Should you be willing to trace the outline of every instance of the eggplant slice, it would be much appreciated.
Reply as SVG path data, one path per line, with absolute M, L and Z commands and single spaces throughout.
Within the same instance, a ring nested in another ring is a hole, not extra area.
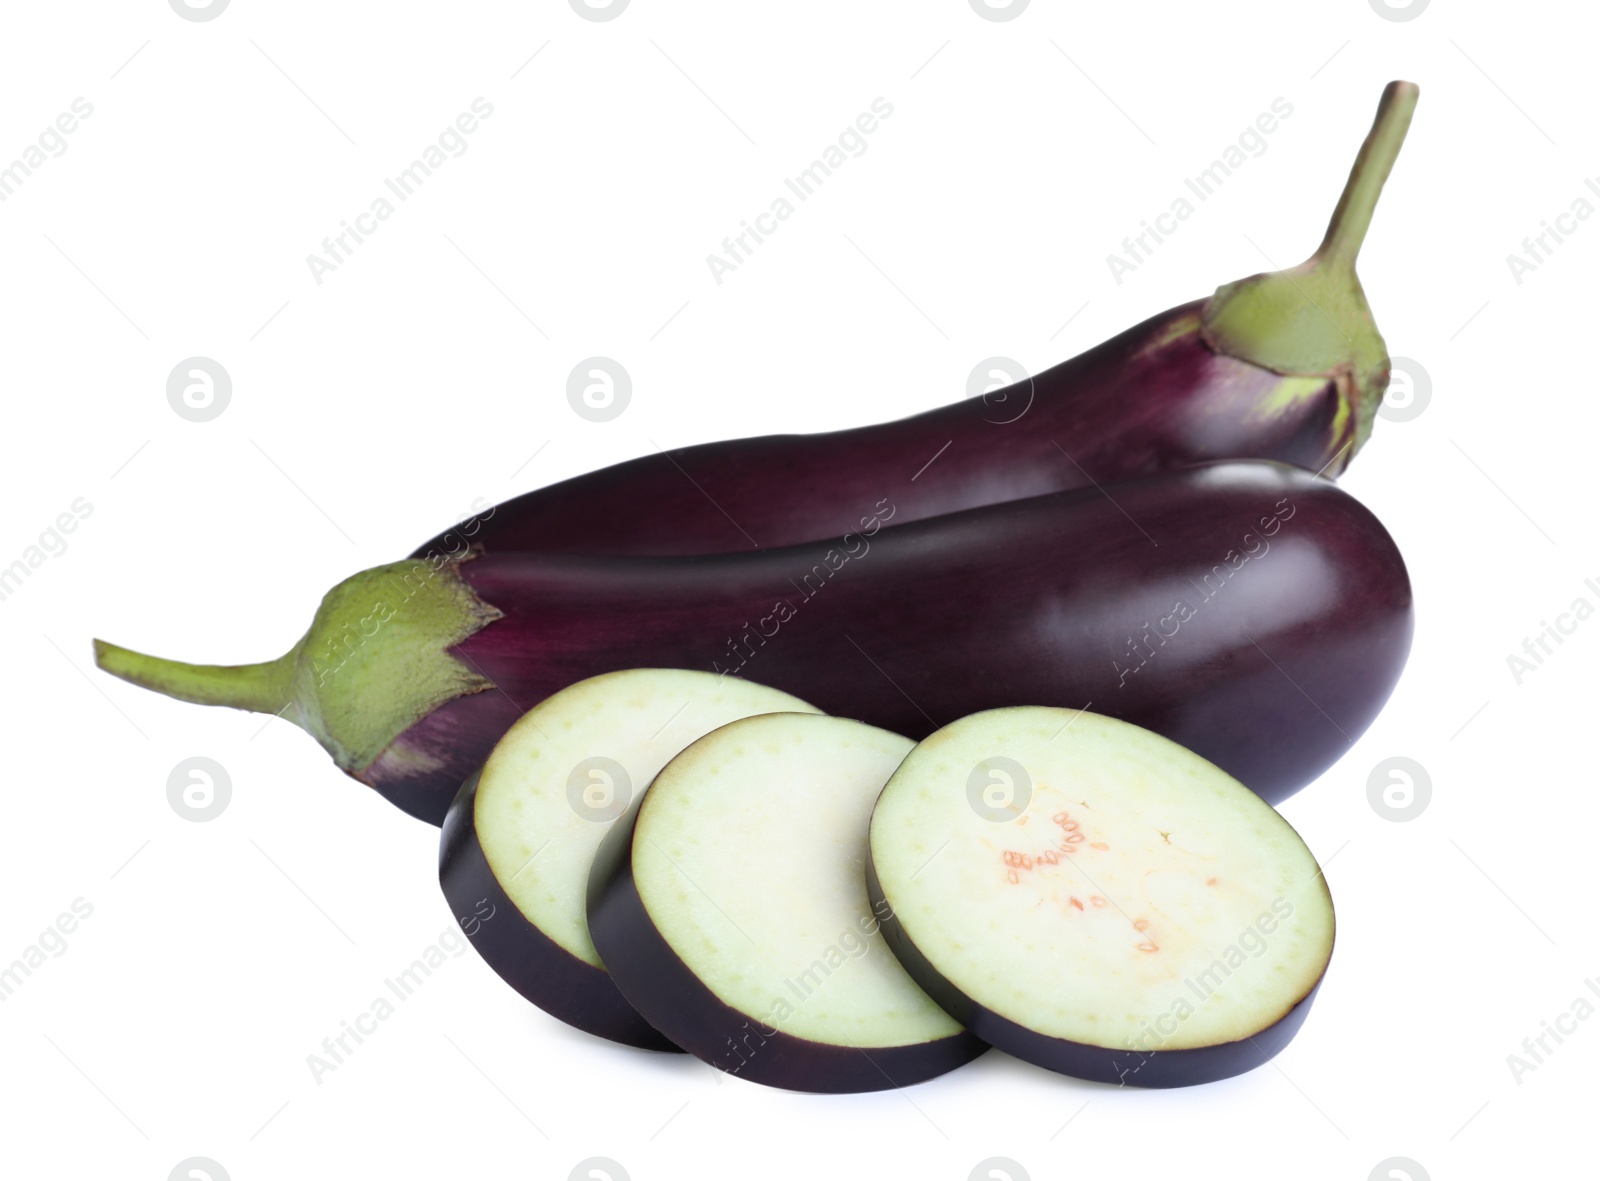
M 571 685 L 531 709 L 500 739 L 480 773 L 462 787 L 446 818 L 441 839 L 440 882 L 471 943 L 490 966 L 529 1001 L 576 1028 L 640 1048 L 673 1051 L 678 1048 L 649 1025 L 618 993 L 591 941 L 585 918 L 585 897 L 593 853 L 612 824 L 647 787 L 663 765 L 696 738 L 732 720 L 767 711 L 812 711 L 813 707 L 785 693 L 742 680 L 678 669 L 633 669 L 604 674 Z
M 889 945 L 919 984 L 955 1018 L 983 1040 L 1027 1061 L 1078 1078 L 1143 1087 L 1185 1086 L 1239 1074 L 1265 1062 L 1285 1046 L 1304 1021 L 1331 954 L 1336 929 L 1331 898 L 1312 853 L 1285 820 L 1246 787 L 1183 747 L 1133 725 L 1086 712 L 1016 706 L 973 714 L 935 732 L 913 751 L 887 783 L 871 819 L 869 891 Z
M 769 714 L 732 723 L 697 741 L 665 767 L 629 818 L 609 832 L 593 865 L 589 907 L 589 930 L 620 991 L 647 1020 L 675 1043 L 729 1074 L 773 1086 L 809 1092 L 865 1092 L 909 1085 L 951 1071 L 987 1049 L 918 988 L 880 939 L 864 877 L 868 826 L 874 799 L 913 744 L 903 737 L 850 720 L 798 714 Z

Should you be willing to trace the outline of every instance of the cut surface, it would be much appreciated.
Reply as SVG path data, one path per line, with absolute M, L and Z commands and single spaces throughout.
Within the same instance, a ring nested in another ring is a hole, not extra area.
M 870 843 L 873 872 L 900 930 L 948 987 L 974 1004 L 1044 1038 L 1115 1050 L 1164 1051 L 1214 1046 L 1250 1037 L 1284 1018 L 1318 983 L 1330 957 L 1335 927 L 1331 901 L 1313 856 L 1287 822 L 1243 785 L 1184 748 L 1132 725 L 1076 710 L 1023 707 L 980 712 L 944 728 L 921 743 L 890 779 L 872 815 Z
M 814 713 L 813 707 L 785 693 L 739 679 L 690 670 L 634 669 L 600 675 L 574 684 L 534 707 L 501 739 L 485 765 L 477 787 L 474 820 L 478 839 L 494 876 L 523 915 L 564 950 L 593 967 L 602 967 L 585 922 L 585 896 L 593 854 L 610 826 L 674 755 L 704 734 L 736 719 L 771 711 Z
M 671 950 L 723 1005 L 766 1029 L 825 1045 L 866 1048 L 911 1046 L 964 1035 L 962 1029 L 916 986 L 883 942 L 868 901 L 865 879 L 868 822 L 877 793 L 914 744 L 905 738 L 853 721 L 829 717 L 774 714 L 734 723 L 697 742 L 661 772 L 640 810 L 632 846 L 632 878 L 649 919 Z

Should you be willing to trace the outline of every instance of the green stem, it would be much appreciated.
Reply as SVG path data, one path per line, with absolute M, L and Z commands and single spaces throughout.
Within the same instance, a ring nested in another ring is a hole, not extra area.
M 104 671 L 140 686 L 184 701 L 281 715 L 314 736 L 345 771 L 360 776 L 419 720 L 456 698 L 496 688 L 494 683 L 451 653 L 459 643 L 503 616 L 499 610 L 482 600 L 461 574 L 462 558 L 438 561 L 408 560 L 362 571 L 343 581 L 326 594 L 301 642 L 276 661 L 238 666 L 197 665 L 157 658 L 95 640 L 95 661 Z M 406 748 L 395 755 L 410 768 L 409 775 L 433 756 L 428 751 Z
M 1329 224 L 1326 234 L 1314 257 L 1316 261 L 1330 268 L 1353 272 L 1355 260 L 1369 227 L 1379 197 L 1404 141 L 1417 103 L 1419 88 L 1415 83 L 1394 80 L 1383 92 L 1373 126 L 1362 146 Z
M 95 639 L 94 648 L 96 664 L 106 672 L 129 682 L 176 699 L 198 704 L 223 706 L 273 714 L 281 712 L 292 700 L 296 651 L 270 662 L 236 666 L 197 665 L 150 656 Z

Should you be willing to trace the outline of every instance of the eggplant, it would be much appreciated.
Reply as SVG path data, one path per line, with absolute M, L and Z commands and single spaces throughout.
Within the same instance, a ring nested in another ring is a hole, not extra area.
M 1223 285 L 1210 297 L 1166 311 L 1065 362 L 1009 387 L 897 421 L 816 435 L 770 435 L 661 451 L 554 484 L 484 511 L 422 544 L 414 558 L 486 550 L 661 556 L 746 551 L 844 535 L 884 510 L 888 497 L 897 523 L 999 502 L 1111 482 L 1221 459 L 1263 457 L 1337 475 L 1366 441 L 1389 380 L 1389 357 L 1355 270 L 1356 255 L 1412 117 L 1419 89 L 1409 82 L 1390 83 L 1319 248 L 1303 265 Z
M 559 691 L 523 715 L 494 748 L 481 773 L 469 778 L 446 815 L 440 839 L 440 885 L 475 949 L 500 976 L 528 1000 L 576 1028 L 642 1049 L 679 1049 L 633 1009 L 617 989 L 590 938 L 585 909 L 591 863 L 602 838 L 671 758 L 699 737 L 731 721 L 757 713 L 812 711 L 805 702 L 755 683 L 679 669 L 631 669 L 586 679 Z
M 186 701 L 279 713 L 311 732 L 344 770 L 417 817 L 439 824 L 458 788 L 526 710 L 574 681 L 638 666 L 695 669 L 757 681 L 838 715 L 917 739 L 970 712 L 1007 705 L 1079 706 L 1141 725 L 1188 747 L 1275 804 L 1330 767 L 1374 718 L 1399 678 L 1412 637 L 1412 593 L 1402 558 L 1378 519 L 1335 484 L 1284 464 L 1241 460 L 1016 501 L 776 550 L 743 554 L 653 558 L 507 553 L 401 562 L 358 573 L 327 594 L 306 636 L 280 660 L 237 667 L 199 666 L 151 657 L 96 640 L 96 661 L 107 673 Z
M 1025 706 L 981 712 L 942 728 L 915 748 L 889 779 L 871 815 L 867 888 L 886 941 L 918 983 L 975 1036 L 1026 1061 L 1079 1078 L 1138 1087 L 1188 1086 L 1244 1073 L 1279 1053 L 1305 1021 L 1332 954 L 1336 927 L 1332 901 L 1316 860 L 1289 823 L 1234 779 L 1179 745 L 1132 725 L 1085 712 Z
M 988 1049 L 921 991 L 883 943 L 863 878 L 869 819 L 878 793 L 912 747 L 910 740 L 843 718 L 771 712 L 730 723 L 697 740 L 669 762 L 630 811 L 600 842 L 589 881 L 588 929 L 618 989 L 651 1024 L 678 1045 L 728 1074 L 767 1085 L 819 1093 L 869 1092 L 911 1085 L 955 1069 Z

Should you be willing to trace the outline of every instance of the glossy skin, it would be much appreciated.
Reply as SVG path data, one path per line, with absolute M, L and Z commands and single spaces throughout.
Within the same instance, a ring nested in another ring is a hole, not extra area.
M 440 850 L 439 877 L 442 890 L 475 950 L 496 972 L 530 1002 L 572 1026 L 614 1041 L 644 1049 L 678 1052 L 678 1048 L 646 1022 L 623 997 L 608 974 L 560 947 L 520 912 L 490 868 L 476 833 L 475 814 L 477 775 L 466 781 L 443 821 Z
M 473 545 L 487 550 L 630 555 L 674 555 L 745 552 L 837 536 L 857 528 L 887 498 L 899 524 L 968 508 L 1111 482 L 1221 459 L 1263 457 L 1337 475 L 1352 457 L 1356 415 L 1344 411 L 1335 381 L 1291 378 L 1212 350 L 1202 338 L 1202 300 L 1159 315 L 1016 386 L 889 423 L 817 435 L 778 435 L 710 443 L 637 458 L 524 494 L 429 540 L 413 556 L 458 553 Z
M 1145 727 L 1192 749 L 1276 804 L 1331 766 L 1376 716 L 1403 669 L 1412 633 L 1411 589 L 1402 559 L 1377 518 L 1330 482 L 1279 464 L 1235 462 L 992 506 L 827 542 L 741 555 L 646 559 L 492 553 L 461 564 L 460 574 L 503 615 L 453 650 L 500 688 L 451 701 L 409 728 L 360 777 L 415 814 L 438 823 L 456 790 L 520 713 L 571 682 L 614 669 L 648 666 L 731 671 L 813 702 L 821 710 L 917 738 L 973 711 L 1012 704 L 1086 708 Z
M 631 854 L 642 795 L 603 839 L 591 871 L 588 899 L 588 926 L 600 956 L 617 975 L 617 985 L 640 1012 L 674 1029 L 684 1048 L 719 1069 L 745 1079 L 787 1089 L 823 1093 L 859 1093 L 908 1086 L 943 1074 L 983 1054 L 989 1046 L 967 1032 L 916 1045 L 868 1049 L 815 1042 L 769 1026 L 726 1005 L 687 967 L 653 925 L 633 879 Z
M 868 856 L 868 894 L 884 938 L 912 979 L 957 1021 L 982 1040 L 1027 1061 L 1073 1077 L 1120 1086 L 1170 1088 L 1202 1084 L 1241 1074 L 1260 1066 L 1283 1050 L 1303 1025 L 1320 984 L 1320 979 L 1284 1016 L 1270 1026 L 1240 1041 L 1176 1050 L 1113 1049 L 1051 1037 L 1019 1025 L 970 999 L 937 971 L 896 920 Z

